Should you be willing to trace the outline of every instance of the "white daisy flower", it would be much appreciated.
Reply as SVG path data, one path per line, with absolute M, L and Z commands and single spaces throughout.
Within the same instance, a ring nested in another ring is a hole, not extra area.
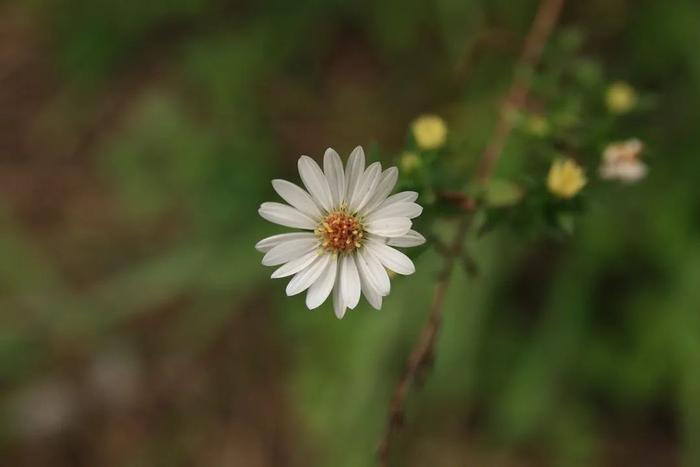
M 347 308 L 355 309 L 362 293 L 374 309 L 381 309 L 382 298 L 390 293 L 390 282 L 387 270 L 406 275 L 412 274 L 416 269 L 409 257 L 392 247 L 412 247 L 425 243 L 425 237 L 411 229 L 413 219 L 421 214 L 423 208 L 416 203 L 417 193 L 408 191 L 389 196 L 398 178 L 398 168 L 391 167 L 383 171 L 379 162 L 372 163 L 365 170 L 365 157 L 363 149 L 358 146 L 351 154 L 344 170 L 338 153 L 330 148 L 325 151 L 323 171 L 314 160 L 304 155 L 298 161 L 299 174 L 307 191 L 290 182 L 278 179 L 272 181 L 273 188 L 288 204 L 270 202 L 262 203 L 258 213 L 269 222 L 307 231 L 274 235 L 257 242 L 256 249 L 265 253 L 261 264 L 268 266 L 280 266 L 272 274 L 272 279 L 293 276 L 286 289 L 287 296 L 295 295 L 307 290 L 306 304 L 309 309 L 318 308 L 332 293 L 335 314 L 339 318 L 343 317 Z

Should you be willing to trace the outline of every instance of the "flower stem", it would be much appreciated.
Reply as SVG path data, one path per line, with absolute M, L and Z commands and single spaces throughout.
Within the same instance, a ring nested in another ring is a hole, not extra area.
M 456 261 L 462 256 L 463 246 L 473 218 L 473 207 L 470 203 L 470 209 L 465 209 L 466 213 L 461 216 L 458 227 L 452 242 L 447 248 L 442 269 L 435 286 L 433 297 L 427 319 L 411 352 L 404 371 L 395 387 L 389 407 L 387 424 L 376 452 L 380 467 L 388 467 L 390 452 L 394 436 L 404 423 L 406 401 L 411 388 L 422 380 L 426 370 L 434 360 L 435 344 L 442 321 L 443 306 Z M 521 54 L 516 64 L 513 80 L 500 109 L 498 120 L 489 143 L 482 153 L 475 177 L 477 183 L 484 184 L 489 180 L 512 132 L 513 128 L 509 113 L 524 106 L 530 90 L 532 73 L 526 72 L 535 68 L 540 61 L 546 44 L 559 19 L 565 0 L 542 0 L 525 41 Z

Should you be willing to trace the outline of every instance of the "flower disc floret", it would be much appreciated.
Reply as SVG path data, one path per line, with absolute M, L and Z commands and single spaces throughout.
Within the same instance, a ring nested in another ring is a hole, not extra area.
M 364 235 L 364 230 L 362 224 L 358 218 L 349 214 L 345 208 L 329 213 L 320 224 L 316 231 L 321 240 L 322 247 L 332 253 L 349 253 L 361 247 Z

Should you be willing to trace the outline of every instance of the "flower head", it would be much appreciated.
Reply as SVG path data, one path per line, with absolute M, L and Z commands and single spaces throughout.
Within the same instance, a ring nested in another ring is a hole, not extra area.
M 584 187 L 587 182 L 583 169 L 572 159 L 559 159 L 553 162 L 548 174 L 547 183 L 548 188 L 551 193 L 558 197 L 568 199 L 573 197 Z
M 439 116 L 430 114 L 426 114 L 419 117 L 413 122 L 411 126 L 414 137 L 419 148 L 426 150 L 438 149 L 443 146 L 446 140 L 447 132 L 447 127 L 445 121 Z
M 407 151 L 400 156 L 399 164 L 402 171 L 409 174 L 413 172 L 421 166 L 422 162 L 419 156 L 413 152 Z
M 637 139 L 632 139 L 625 141 L 612 143 L 607 146 L 603 153 L 602 161 L 599 171 L 601 178 L 608 180 L 618 180 L 625 183 L 634 183 L 644 178 L 647 173 L 647 166 L 639 158 L 644 148 L 643 143 Z
M 529 133 L 534 136 L 539 137 L 543 137 L 547 136 L 550 130 L 550 125 L 547 119 L 539 115 L 532 115 L 527 121 L 526 128 Z
M 634 88 L 629 84 L 625 82 L 616 82 L 608 87 L 605 98 L 607 107 L 610 113 L 615 114 L 623 114 L 632 110 L 637 105 L 637 94 Z
M 262 265 L 280 267 L 272 273 L 272 278 L 293 277 L 287 286 L 286 293 L 291 296 L 307 290 L 306 304 L 309 309 L 318 308 L 332 293 L 335 314 L 339 318 L 343 317 L 347 308 L 355 309 L 362 293 L 373 308 L 380 309 L 383 297 L 390 292 L 389 270 L 406 276 L 416 271 L 409 257 L 392 247 L 415 247 L 426 241 L 422 235 L 411 229 L 413 219 L 421 214 L 423 208 L 415 203 L 418 195 L 414 192 L 403 192 L 389 196 L 398 178 L 398 171 L 394 166 L 382 171 L 381 164 L 376 162 L 365 168 L 365 156 L 362 148 L 358 146 L 351 154 L 344 169 L 338 153 L 329 147 L 324 156 L 323 170 L 309 156 L 302 156 L 297 164 L 305 190 L 286 180 L 272 180 L 273 188 L 288 204 L 268 202 L 261 204 L 259 214 L 268 221 L 304 231 L 274 235 L 258 242 L 255 247 L 264 254 Z

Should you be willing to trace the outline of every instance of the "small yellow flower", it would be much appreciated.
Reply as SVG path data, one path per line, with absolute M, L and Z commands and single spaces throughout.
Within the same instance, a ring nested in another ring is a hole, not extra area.
M 572 159 L 559 159 L 553 162 L 548 174 L 547 183 L 548 188 L 551 193 L 558 197 L 568 199 L 574 197 L 586 185 L 587 181 L 583 169 Z
M 440 116 L 428 114 L 418 117 L 412 124 L 412 131 L 417 144 L 421 149 L 428 150 L 436 149 L 442 147 L 446 141 L 447 131 L 447 127 L 445 122 Z
M 635 108 L 638 98 L 636 91 L 631 85 L 625 82 L 616 82 L 609 86 L 606 93 L 606 104 L 610 113 L 615 114 L 623 114 L 628 112 Z
M 401 170 L 407 174 L 413 173 L 422 163 L 422 162 L 419 156 L 413 152 L 407 151 L 400 156 L 399 162 Z

